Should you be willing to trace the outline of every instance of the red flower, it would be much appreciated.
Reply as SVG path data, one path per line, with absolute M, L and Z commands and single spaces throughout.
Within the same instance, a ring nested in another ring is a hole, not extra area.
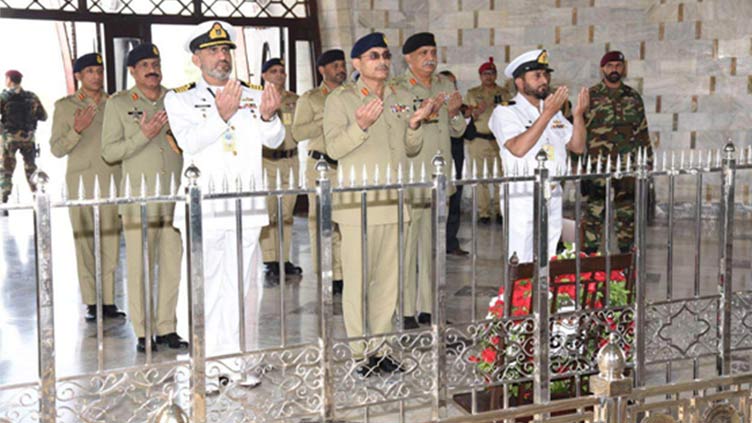
M 495 363 L 496 359 L 496 354 L 497 354 L 495 349 L 491 347 L 487 347 L 486 349 L 482 351 L 481 356 L 482 359 L 487 363 L 491 364 Z
M 490 341 L 491 341 L 492 344 L 498 346 L 500 342 L 500 337 L 497 335 L 493 336 L 492 336 Z
M 473 363 L 478 363 L 480 361 L 479 357 L 474 355 L 470 355 L 468 358 L 469 361 Z

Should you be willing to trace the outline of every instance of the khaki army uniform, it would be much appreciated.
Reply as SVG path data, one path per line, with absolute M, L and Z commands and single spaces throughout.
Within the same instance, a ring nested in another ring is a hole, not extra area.
M 482 176 L 484 159 L 486 160 L 488 171 L 492 175 L 494 171 L 493 164 L 496 159 L 498 169 L 500 172 L 500 149 L 488 126 L 488 122 L 495 105 L 510 100 L 512 96 L 506 88 L 496 85 L 491 90 L 487 90 L 482 86 L 471 88 L 466 94 L 464 103 L 472 107 L 476 107 L 483 101 L 486 105 L 486 109 L 474 122 L 477 133 L 476 138 L 467 141 L 469 157 L 468 169 L 472 169 L 473 162 L 477 163 L 478 173 Z M 478 218 L 493 218 L 498 215 L 500 210 L 497 189 L 491 194 L 491 186 L 487 184 L 477 186 Z
M 405 317 L 416 315 L 416 283 L 419 294 L 417 308 L 419 312 L 431 313 L 433 304 L 431 276 L 432 192 L 428 189 L 411 191 L 411 220 L 407 231 L 406 246 L 404 312 Z M 451 163 L 451 137 L 461 136 L 466 127 L 466 121 L 459 112 L 454 118 L 449 119 L 447 106 L 445 104 L 436 115 L 423 122 L 423 144 L 420 152 L 409 160 L 417 171 L 425 165 L 427 175 L 431 175 L 433 170 L 432 160 L 439 151 L 446 162 L 445 175 L 450 181 L 453 167 Z M 453 83 L 439 76 L 433 75 L 430 89 L 424 86 L 414 77 L 409 68 L 396 81 L 416 98 L 414 106 L 418 107 L 423 100 L 431 98 L 443 92 L 448 95 L 455 91 Z M 455 187 L 451 186 L 448 196 L 455 192 Z
M 147 120 L 160 110 L 164 110 L 164 87 L 162 96 L 156 101 L 148 100 L 138 87 L 115 93 L 106 103 L 102 136 L 102 157 L 109 162 L 122 162 L 121 194 L 124 193 L 126 183 L 129 179 L 131 196 L 140 196 L 142 175 L 146 182 L 147 194 L 153 196 L 157 174 L 160 179 L 161 195 L 169 194 L 170 178 L 174 175 L 175 185 L 179 186 L 183 160 L 169 131 L 169 125 L 165 125 L 157 136 L 148 140 L 140 130 L 141 115 L 145 113 Z M 149 260 L 149 272 L 158 267 L 157 285 L 158 305 L 152 322 L 154 335 L 164 335 L 175 332 L 176 320 L 176 306 L 179 286 L 182 245 L 180 234 L 172 225 L 175 203 L 153 203 L 147 205 Z M 119 210 L 122 216 L 126 245 L 128 284 L 129 311 L 137 337 L 144 337 L 145 329 L 141 222 L 140 205 L 122 205 Z M 154 278 L 151 272 L 150 279 L 154 287 Z
M 319 87 L 310 90 L 302 95 L 298 100 L 293 120 L 292 131 L 293 137 L 297 140 L 309 140 L 308 144 L 309 156 L 306 169 L 306 181 L 308 188 L 315 187 L 319 176 L 316 170 L 316 163 L 321 159 L 327 161 L 329 167 L 328 178 L 334 183 L 337 179 L 337 162 L 326 155 L 326 148 L 324 140 L 323 118 L 325 101 L 330 91 L 326 84 L 322 83 Z M 309 194 L 308 228 L 309 232 L 311 256 L 316 270 L 318 273 L 317 230 L 316 194 Z M 332 235 L 333 280 L 342 280 L 341 243 L 341 236 L 338 225 L 334 224 Z
M 612 92 L 602 81 L 590 88 L 590 107 L 586 116 L 587 130 L 587 154 L 595 161 L 600 153 L 605 161 L 608 155 L 614 164 L 618 155 L 630 154 L 634 157 L 640 147 L 647 149 L 649 162 L 652 162 L 653 153 L 650 141 L 643 102 L 638 92 L 624 84 Z M 605 182 L 602 178 L 582 182 L 582 190 L 584 195 L 585 213 L 583 223 L 585 231 L 584 244 L 585 250 L 594 252 L 602 248 L 600 241 L 603 237 L 603 221 L 605 209 Z M 628 252 L 634 244 L 634 201 L 635 179 L 631 177 L 613 180 L 615 229 L 618 246 L 622 253 Z
M 55 104 L 50 143 L 52 155 L 59 158 L 67 157 L 66 183 L 69 196 L 76 198 L 79 192 L 79 183 L 83 184 L 85 198 L 92 198 L 94 194 L 94 181 L 98 178 L 100 197 L 105 198 L 110 196 L 110 181 L 114 181 L 116 187 L 120 183 L 121 175 L 120 163 L 110 164 L 104 161 L 101 156 L 101 137 L 107 93 L 102 92 L 99 104 L 80 90 L 59 100 Z M 89 305 L 96 304 L 96 280 L 94 238 L 94 219 L 92 207 L 70 207 L 69 213 L 73 231 L 79 281 L 83 303 Z M 114 282 L 119 259 L 119 245 L 120 223 L 117 206 L 100 206 L 101 251 L 103 304 L 114 304 Z M 76 110 L 83 110 L 92 104 L 96 105 L 96 113 L 90 125 L 79 134 L 73 129 Z
M 398 281 L 398 196 L 396 191 L 368 191 L 367 198 L 367 263 L 362 263 L 361 237 L 362 225 L 359 192 L 337 193 L 334 200 L 333 220 L 339 224 L 342 235 L 342 258 L 344 279 L 343 314 L 348 337 L 364 336 L 362 301 L 362 265 L 366 265 L 367 274 L 368 314 L 365 319 L 368 325 L 368 334 L 378 334 L 393 331 L 392 319 L 396 305 Z M 343 85 L 330 94 L 325 102 L 324 129 L 327 154 L 338 161 L 348 175 L 353 167 L 360 176 L 365 165 L 370 176 L 374 174 L 375 166 L 379 167 L 382 181 L 389 165 L 395 182 L 399 163 L 405 166 L 407 157 L 419 152 L 423 138 L 423 127 L 413 130 L 409 129 L 408 122 L 413 112 L 414 97 L 397 84 L 387 84 L 384 90 L 384 110 L 375 123 L 364 132 L 355 121 L 355 110 L 376 97 L 360 79 L 357 83 Z M 354 358 L 363 358 L 366 353 L 364 342 L 353 342 L 351 346 Z M 409 205 L 405 202 L 405 221 L 409 221 Z
M 279 172 L 283 189 L 287 189 L 290 185 L 290 175 L 292 169 L 293 185 L 297 187 L 297 176 L 299 172 L 299 168 L 297 144 L 291 130 L 298 95 L 290 91 L 285 91 L 282 96 L 278 115 L 285 127 L 285 138 L 283 144 L 276 149 L 263 148 L 263 169 L 268 174 L 269 189 L 277 189 L 277 172 Z M 277 206 L 277 196 L 271 196 L 266 199 L 270 225 L 262 227 L 260 239 L 264 262 L 274 262 L 278 261 L 279 242 L 278 237 L 278 225 L 279 220 Z M 297 197 L 293 195 L 285 195 L 282 200 L 282 216 L 284 236 L 284 262 L 290 261 L 290 251 L 292 236 L 293 213 Z

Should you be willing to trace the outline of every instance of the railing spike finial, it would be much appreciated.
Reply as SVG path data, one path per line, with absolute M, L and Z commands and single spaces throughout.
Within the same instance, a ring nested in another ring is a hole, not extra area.
M 492 166 L 492 174 L 493 178 L 498 178 L 499 176 L 499 166 L 498 157 L 494 157 L 493 163 Z
M 289 181 L 288 185 L 288 189 L 293 191 L 296 187 L 296 182 L 293 168 L 291 167 L 289 170 L 288 181 Z
M 84 184 L 83 177 L 82 175 L 79 175 L 77 192 L 78 200 L 84 200 L 85 198 L 85 188 Z
M 160 196 L 161 194 L 161 181 L 160 174 L 158 171 L 155 176 L 154 196 Z
M 415 172 L 414 163 L 411 161 L 409 164 L 408 179 L 408 183 L 413 183 L 415 180 Z
M 146 178 L 144 173 L 141 173 L 140 186 L 140 194 L 141 198 L 146 198 L 147 196 L 147 187 Z
M 98 201 L 101 197 L 101 191 L 99 179 L 99 175 L 95 175 L 93 189 L 93 199 Z
M 124 197 L 130 199 L 132 195 L 132 190 L 130 177 L 130 173 L 126 173 L 125 177 L 124 188 Z
M 420 177 L 420 182 L 422 183 L 426 182 L 426 178 L 427 176 L 426 171 L 426 167 L 425 162 L 421 162 Z
M 361 178 L 362 186 L 367 186 L 368 184 L 369 177 L 368 176 L 367 165 L 364 163 L 362 167 L 361 174 Z
M 109 199 L 113 199 L 117 198 L 117 186 L 115 182 L 114 174 L 110 174 L 109 183 Z
M 380 169 L 378 164 L 376 164 L 374 170 L 374 175 L 373 177 L 374 185 L 379 185 L 380 181 Z

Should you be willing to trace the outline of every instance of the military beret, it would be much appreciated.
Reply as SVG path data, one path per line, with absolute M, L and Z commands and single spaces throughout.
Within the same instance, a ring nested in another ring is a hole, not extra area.
M 127 60 L 127 66 L 134 66 L 140 61 L 145 59 L 154 58 L 159 58 L 160 54 L 157 46 L 150 43 L 144 43 L 137 46 L 128 53 Z
M 204 48 L 221 45 L 228 45 L 232 50 L 236 48 L 235 40 L 236 38 L 236 33 L 233 27 L 226 22 L 215 20 L 204 22 L 196 26 L 186 43 L 185 47 L 186 51 L 193 53 Z
M 345 61 L 345 56 L 344 51 L 339 49 L 333 49 L 324 52 L 317 58 L 316 62 L 317 66 L 325 66 L 330 63 L 340 60 Z
M 538 49 L 529 51 L 518 56 L 505 68 L 505 75 L 509 78 L 517 78 L 530 71 L 542 69 L 551 72 L 555 71 L 549 67 L 549 59 L 547 51 L 544 49 Z
M 350 54 L 351 58 L 358 58 L 364 53 L 370 49 L 375 47 L 388 48 L 386 38 L 383 33 L 377 32 L 366 35 L 357 40 L 353 46 Z
M 103 61 L 102 56 L 98 53 L 90 53 L 79 57 L 80 58 L 76 59 L 73 65 L 73 72 L 75 73 L 80 72 L 87 67 L 92 66 L 103 66 Z
M 616 61 L 623 62 L 625 61 L 624 56 L 620 51 L 608 51 L 602 58 L 600 62 L 601 67 L 605 66 L 608 62 Z
M 273 58 L 268 60 L 262 64 L 261 72 L 264 73 L 268 71 L 271 67 L 278 65 L 284 67 L 284 60 L 280 58 Z
M 21 80 L 23 76 L 20 71 L 14 70 L 8 70 L 5 74 L 6 77 L 11 79 L 12 80 Z
M 423 46 L 431 46 L 436 47 L 436 43 L 435 39 L 434 34 L 427 32 L 422 32 L 414 34 L 407 39 L 404 43 L 402 50 L 403 55 L 411 53 Z
M 481 65 L 478 70 L 479 74 L 489 70 L 496 72 L 496 67 L 493 60 L 493 57 L 489 57 L 489 60 Z

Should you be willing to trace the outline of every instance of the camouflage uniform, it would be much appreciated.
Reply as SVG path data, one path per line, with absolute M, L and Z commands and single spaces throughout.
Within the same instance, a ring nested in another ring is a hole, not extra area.
M 12 178 L 16 165 L 16 152 L 20 151 L 24 161 L 24 167 L 27 180 L 32 191 L 37 189 L 31 180 L 31 176 L 36 170 L 35 158 L 37 153 L 34 135 L 38 121 L 43 121 L 47 120 L 47 114 L 38 97 L 33 93 L 19 88 L 19 90 L 4 90 L 0 95 L 0 116 L 2 143 L 2 150 L 0 157 L 2 164 L 2 173 L 0 177 L 0 189 L 3 203 L 7 202 L 12 190 Z
M 602 81 L 590 88 L 590 109 L 587 115 L 587 153 L 595 161 L 600 153 L 605 161 L 608 154 L 614 163 L 618 155 L 633 154 L 633 159 L 639 147 L 647 147 L 650 162 L 653 156 L 643 102 L 638 92 L 624 84 L 612 92 Z M 605 179 L 598 179 L 582 182 L 582 191 L 585 203 L 584 228 L 584 246 L 586 251 L 593 252 L 600 249 L 603 230 L 602 224 L 605 211 Z M 611 181 L 614 195 L 615 232 L 619 248 L 623 253 L 632 248 L 634 241 L 634 200 L 635 178 L 624 178 Z

